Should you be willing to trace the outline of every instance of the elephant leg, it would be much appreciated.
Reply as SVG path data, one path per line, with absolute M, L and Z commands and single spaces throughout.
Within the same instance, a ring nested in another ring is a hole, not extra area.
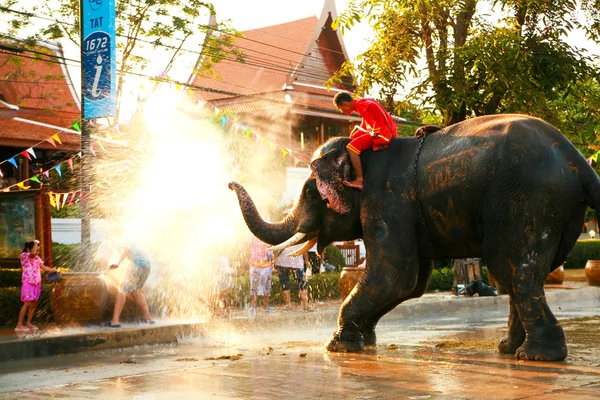
M 515 288 L 516 307 L 526 334 L 524 343 L 515 351 L 515 358 L 523 360 L 550 361 L 563 361 L 567 356 L 567 349 L 564 331 L 551 311 L 546 301 L 543 289 L 543 284 L 528 285 L 523 283 L 518 283 Z M 519 275 L 522 276 L 523 272 Z
M 524 343 L 526 334 L 521 320 L 515 304 L 511 296 L 509 299 L 509 310 L 508 331 L 506 335 L 502 338 L 498 347 L 499 352 L 505 354 L 515 354 L 516 350 Z
M 510 311 L 508 333 L 499 346 L 499 351 L 503 353 L 514 353 L 516 359 L 550 361 L 564 360 L 567 355 L 566 341 L 563 330 L 546 302 L 543 286 L 555 255 L 559 239 L 542 235 L 532 235 L 525 237 L 518 235 L 510 239 L 504 238 L 504 242 L 498 240 L 508 252 L 490 257 L 491 270 L 495 277 L 509 293 L 510 299 Z M 552 232 L 552 228 L 546 227 L 542 229 L 532 229 L 533 232 Z
M 368 246 L 367 266 L 364 275 L 343 303 L 338 316 L 338 329 L 326 347 L 328 351 L 337 352 L 357 352 L 364 349 L 364 340 L 363 331 L 368 334 L 370 343 L 374 342 L 373 328 L 381 316 L 405 299 L 413 292 L 417 282 L 419 261 L 416 252 L 416 247 L 408 237 L 405 241 L 394 240 L 380 241 L 372 246 Z
M 417 298 L 422 296 L 427 288 L 433 268 L 433 260 L 429 259 L 420 259 L 419 274 L 417 280 L 417 284 L 413 292 L 405 298 L 401 298 L 388 304 L 370 317 L 365 322 L 360 329 L 363 337 L 365 346 L 376 346 L 376 341 L 375 326 L 382 317 L 403 302 L 413 298 Z

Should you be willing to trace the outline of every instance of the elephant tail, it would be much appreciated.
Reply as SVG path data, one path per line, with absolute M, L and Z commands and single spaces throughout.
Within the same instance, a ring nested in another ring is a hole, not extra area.
M 600 178 L 592 168 L 588 165 L 587 171 L 583 174 L 584 182 L 584 200 L 587 205 L 595 210 L 598 220 L 600 220 L 599 215 L 600 217 Z

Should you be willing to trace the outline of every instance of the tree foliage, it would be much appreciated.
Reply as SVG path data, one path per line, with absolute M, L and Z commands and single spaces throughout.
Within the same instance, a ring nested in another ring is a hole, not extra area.
M 447 0 L 353 0 L 335 22 L 334 27 L 343 31 L 349 29 L 359 22 L 368 22 L 374 27 L 375 39 L 370 47 L 358 57 L 356 64 L 346 63 L 332 80 L 337 80 L 350 75 L 360 79 L 358 83 L 361 91 L 378 90 L 387 103 L 401 90 L 408 91 L 407 101 L 423 105 L 432 105 L 442 115 L 444 124 L 451 124 L 476 115 L 515 112 L 539 116 L 556 125 L 572 138 L 577 138 L 583 143 L 595 142 L 595 133 L 600 131 L 598 68 L 593 59 L 583 51 L 565 42 L 564 38 L 578 28 L 582 29 L 589 38 L 598 41 L 599 33 L 598 0 L 584 0 L 583 9 L 587 11 L 585 23 L 577 19 L 577 2 L 572 0 L 498 0 L 493 3 L 494 11 L 503 15 L 497 22 L 479 11 L 484 2 L 476 0 L 463 0 L 458 2 Z

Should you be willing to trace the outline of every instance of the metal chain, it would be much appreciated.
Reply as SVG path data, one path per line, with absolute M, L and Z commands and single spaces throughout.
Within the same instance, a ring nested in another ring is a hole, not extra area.
M 423 210 L 419 194 L 418 175 L 418 168 L 420 152 L 423 145 L 428 132 L 424 132 L 420 137 L 416 153 L 414 167 L 414 178 L 415 196 L 415 200 L 419 211 L 421 222 L 429 247 L 430 252 L 433 257 L 434 254 L 432 243 L 428 233 Z

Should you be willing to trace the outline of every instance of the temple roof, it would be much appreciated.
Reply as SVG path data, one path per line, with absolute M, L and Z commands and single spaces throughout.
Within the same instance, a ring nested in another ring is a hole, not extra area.
M 68 129 L 80 116 L 80 100 L 77 95 L 65 64 L 64 54 L 60 45 L 49 43 L 32 47 L 20 42 L 4 42 L 0 50 L 0 110 L 0 145 L 16 147 L 28 147 L 44 140 L 58 132 L 63 144 L 56 144 L 59 149 L 77 149 L 80 145 L 79 135 L 35 124 L 36 122 Z M 48 143 L 39 145 L 40 149 L 53 147 Z

